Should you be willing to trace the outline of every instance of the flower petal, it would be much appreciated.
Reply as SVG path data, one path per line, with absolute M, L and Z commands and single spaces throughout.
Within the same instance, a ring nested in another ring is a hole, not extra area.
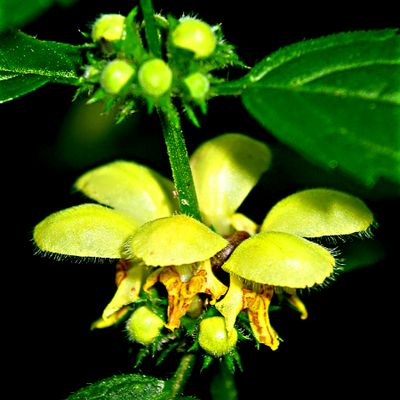
M 296 310 L 300 313 L 300 317 L 303 321 L 304 320 L 308 318 L 308 312 L 306 307 L 302 300 L 299 298 L 296 292 L 293 293 L 287 293 L 287 302 Z
M 228 218 L 235 212 L 269 166 L 271 161 L 271 154 L 269 148 L 263 143 L 242 134 L 224 134 L 206 142 L 196 149 L 190 160 L 201 212 L 206 224 L 215 228 L 222 235 L 231 233 Z
M 130 311 L 128 307 L 124 307 L 107 318 L 102 317 L 98 319 L 91 324 L 91 328 L 92 330 L 97 329 L 102 329 L 110 327 L 122 321 L 129 312 Z
M 160 282 L 166 287 L 168 294 L 168 322 L 165 326 L 172 331 L 180 326 L 180 320 L 189 310 L 198 293 L 205 293 L 211 295 L 211 305 L 226 292 L 227 288 L 220 282 L 217 279 L 212 272 L 210 261 L 206 260 L 188 281 L 183 281 L 178 266 L 169 266 L 164 268 L 160 268 L 150 274 L 144 286 L 145 291 L 158 282 Z
M 226 324 L 226 328 L 229 333 L 234 329 L 234 325 L 238 314 L 243 308 L 243 291 L 242 293 L 243 284 L 241 280 L 236 275 L 232 274 L 230 276 L 230 283 L 228 291 L 223 299 L 215 305 L 216 309 L 224 316 Z
M 225 294 L 228 288 L 224 284 L 218 280 L 214 274 L 212 269 L 210 260 L 206 260 L 206 261 L 202 263 L 197 273 L 199 276 L 203 271 L 204 275 L 205 283 L 203 291 L 205 293 L 211 295 L 211 300 L 209 304 L 214 305 L 219 298 Z
M 270 211 L 267 215 L 261 227 L 261 231 L 276 231 L 292 233 L 304 237 L 318 237 L 330 235 L 343 235 L 366 231 L 373 222 L 373 217 L 372 213 L 365 204 L 358 198 L 346 193 L 335 190 L 319 188 L 306 190 L 291 195 L 278 202 Z
M 174 216 L 151 221 L 145 224 L 136 231 L 129 242 L 126 250 L 128 255 L 140 258 L 149 266 L 163 266 L 189 264 L 205 260 L 210 258 L 223 248 L 229 244 L 229 242 L 200 222 L 190 217 L 183 215 L 174 215 Z
M 117 258 L 121 257 L 120 251 L 122 246 L 127 239 L 137 227 L 135 224 L 123 215 L 114 210 L 95 204 L 85 204 L 69 208 L 49 215 L 34 228 L 33 237 L 36 244 L 40 250 L 53 253 L 75 256 L 86 257 Z
M 103 319 L 106 320 L 113 314 L 117 312 L 125 306 L 134 302 L 138 299 L 146 271 L 148 268 L 140 263 L 129 265 L 125 260 L 118 263 L 117 268 L 117 275 L 118 285 L 116 293 L 104 310 L 103 315 Z
M 90 198 L 115 209 L 129 216 L 137 225 L 141 225 L 146 222 L 155 219 L 171 215 L 175 208 L 172 195 L 173 190 L 173 186 L 172 182 L 145 166 L 132 162 L 124 161 L 115 161 L 87 172 L 78 179 L 75 184 L 76 188 Z
M 230 218 L 230 222 L 235 231 L 244 231 L 250 234 L 250 235 L 254 235 L 257 231 L 258 227 L 256 223 L 251 220 L 251 219 L 240 213 L 236 213 Z
M 322 283 L 334 271 L 335 260 L 331 254 L 321 246 L 300 237 L 286 233 L 278 232 L 264 232 L 256 235 L 246 240 L 239 245 L 222 267 L 226 271 L 237 275 L 247 280 L 257 283 L 294 288 L 303 288 Z
M 268 285 L 263 285 L 258 292 L 247 289 L 243 289 L 244 295 L 244 308 L 248 308 L 248 315 L 251 328 L 252 328 L 253 334 L 257 341 L 266 345 L 273 350 L 277 349 L 279 345 L 279 337 L 277 333 L 271 325 L 269 317 L 269 308 L 273 294 L 273 287 Z

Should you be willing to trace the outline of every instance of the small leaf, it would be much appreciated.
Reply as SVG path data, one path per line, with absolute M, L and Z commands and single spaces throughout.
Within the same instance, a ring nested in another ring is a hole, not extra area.
M 213 227 L 221 234 L 229 234 L 229 219 L 234 213 L 269 166 L 271 161 L 271 153 L 268 147 L 263 143 L 244 135 L 232 133 L 216 137 L 202 144 L 192 155 L 190 161 L 199 202 L 199 206 L 206 224 Z
M 261 227 L 261 231 L 275 231 L 291 233 L 303 237 L 316 237 L 336 235 L 346 235 L 359 232 L 364 232 L 370 227 L 373 222 L 373 214 L 361 200 L 349 194 L 335 190 L 319 188 L 301 191 L 287 197 L 278 202 L 268 213 Z
M 85 257 L 114 258 L 121 258 L 120 250 L 122 246 L 127 239 L 134 231 L 136 227 L 128 218 L 114 210 L 95 204 L 84 204 L 78 206 L 72 207 L 52 214 L 39 223 L 34 229 L 33 238 L 40 250 L 47 252 L 66 255 Z
M 279 232 L 263 232 L 246 240 L 239 245 L 222 267 L 226 271 L 253 282 L 275 286 L 295 288 L 305 288 L 320 284 L 333 273 L 336 259 L 325 249 L 319 245 L 297 236 L 291 234 Z
M 343 33 L 297 43 L 279 50 L 259 63 L 247 76 L 247 88 L 243 93 L 243 101 L 246 108 L 260 123 L 280 140 L 293 148 L 309 159 L 328 168 L 338 167 L 363 183 L 372 186 L 381 177 L 400 184 L 400 39 L 395 30 L 387 30 Z
M 149 222 L 139 228 L 131 238 L 127 251 L 129 255 L 137 257 L 143 260 L 148 266 L 161 266 L 189 264 L 202 261 L 210 258 L 223 248 L 228 245 L 228 241 L 223 238 L 198 221 L 190 217 L 183 215 L 176 215 L 171 217 L 163 218 Z
M 78 81 L 78 75 L 79 69 L 82 63 L 80 47 L 62 43 L 41 41 L 25 34 L 21 32 L 8 32 L 0 35 L 0 103 L 11 100 L 28 93 L 42 86 L 48 82 L 53 82 L 76 85 Z
M 77 392 L 69 396 L 67 400 L 102 400 L 106 399 L 111 400 L 159 400 L 165 385 L 165 381 L 153 377 L 136 374 L 127 374 L 125 375 L 118 375 L 104 379 L 81 389 Z
M 133 162 L 123 161 L 115 161 L 87 172 L 79 178 L 75 184 L 76 188 L 84 193 L 88 197 L 108 206 L 110 206 L 130 217 L 138 226 L 151 220 L 172 215 L 175 210 L 172 196 L 173 190 L 173 186 L 172 182 L 145 166 Z

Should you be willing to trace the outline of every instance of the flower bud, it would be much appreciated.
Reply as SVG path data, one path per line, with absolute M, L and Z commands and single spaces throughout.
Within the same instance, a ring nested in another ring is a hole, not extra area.
M 211 27 L 203 21 L 192 18 L 184 18 L 179 24 L 172 33 L 172 42 L 177 47 L 185 49 L 193 52 L 196 58 L 204 58 L 209 56 L 214 52 L 216 45 L 216 37 Z
M 221 357 L 233 350 L 236 345 L 238 336 L 235 329 L 228 333 L 226 327 L 224 318 L 220 316 L 215 316 L 202 320 L 200 323 L 200 330 L 198 340 L 201 347 L 208 353 L 216 357 Z
M 123 60 L 116 59 L 108 63 L 105 67 L 102 73 L 100 81 L 101 85 L 106 92 L 110 94 L 118 94 L 121 90 L 128 82 L 132 77 L 134 75 L 135 71 L 134 67 L 127 62 Z
M 106 14 L 97 19 L 93 26 L 91 35 L 94 42 L 97 42 L 101 40 L 105 40 L 109 42 L 112 42 L 120 40 L 124 31 L 125 17 L 119 14 Z
M 171 85 L 172 81 L 172 72 L 169 66 L 161 59 L 156 58 L 145 62 L 140 68 L 138 74 L 138 81 L 144 92 L 151 96 L 158 97 L 166 93 L 169 89 Z
M 184 82 L 189 90 L 191 97 L 195 100 L 203 100 L 208 92 L 210 86 L 209 81 L 205 75 L 199 72 L 196 72 L 191 74 L 184 79 Z
M 150 345 L 156 339 L 164 325 L 164 321 L 156 314 L 147 307 L 143 306 L 135 310 L 127 322 L 126 326 L 130 337 L 134 341 L 140 343 L 144 345 Z

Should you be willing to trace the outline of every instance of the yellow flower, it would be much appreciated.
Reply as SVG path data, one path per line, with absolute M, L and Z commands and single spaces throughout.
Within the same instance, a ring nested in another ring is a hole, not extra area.
M 229 289 L 224 298 L 215 305 L 225 318 L 228 331 L 233 332 L 236 317 L 241 310 L 247 310 L 249 319 L 254 335 L 260 343 L 264 343 L 272 349 L 276 349 L 279 344 L 279 338 L 269 321 L 268 309 L 273 293 L 283 294 L 288 302 L 299 311 L 303 319 L 307 318 L 307 310 L 296 293 L 296 289 L 310 287 L 322 283 L 334 272 L 335 260 L 332 254 L 325 248 L 307 239 L 329 236 L 347 235 L 360 232 L 367 232 L 373 221 L 373 215 L 364 203 L 356 197 L 336 190 L 320 188 L 301 191 L 285 198 L 276 204 L 269 212 L 260 226 L 245 216 L 236 212 L 248 194 L 268 167 L 271 159 L 268 149 L 259 142 L 243 140 L 226 140 L 230 137 L 222 136 L 205 143 L 196 150 L 191 159 L 191 163 L 203 221 L 229 240 L 230 244 L 213 258 L 214 263 L 220 266 L 231 275 Z
M 367 232 L 373 221 L 373 214 L 362 201 L 351 195 L 331 189 L 320 188 L 301 191 L 291 195 L 278 202 L 269 212 L 255 235 L 239 244 L 221 267 L 231 275 L 229 291 L 216 307 L 225 318 L 228 331 L 233 329 L 239 311 L 247 309 L 252 330 L 257 340 L 274 350 L 278 348 L 279 338 L 269 321 L 268 309 L 273 293 L 285 294 L 288 302 L 300 312 L 302 320 L 307 318 L 307 310 L 296 294 L 296 289 L 311 287 L 322 283 L 334 272 L 335 258 L 329 251 L 322 246 L 308 239 L 319 238 L 325 236 L 337 236 Z M 238 216 L 234 223 L 238 227 L 252 224 L 243 216 Z
M 75 184 L 75 188 L 100 204 L 83 204 L 51 214 L 35 227 L 33 237 L 39 249 L 44 252 L 81 257 L 108 258 L 121 260 L 117 265 L 117 292 L 104 311 L 103 318 L 95 323 L 93 327 L 104 327 L 114 324 L 123 313 L 125 306 L 136 301 L 147 277 L 146 290 L 157 281 L 166 284 L 171 302 L 168 312 L 170 318 L 166 326 L 172 329 L 179 326 L 179 318 L 184 315 L 192 299 L 199 293 L 209 294 L 214 304 L 228 289 L 214 277 L 209 259 L 229 244 L 227 240 L 202 223 L 185 215 L 176 215 L 177 208 L 173 194 L 174 188 L 171 182 L 147 167 L 133 162 L 117 161 L 94 169 L 81 176 Z M 226 134 L 211 140 L 208 146 L 204 145 L 192 156 L 192 166 L 203 215 L 208 225 L 224 235 L 227 231 L 226 221 L 219 217 L 233 214 L 267 168 L 270 161 L 270 152 L 265 145 L 246 136 L 238 134 Z
M 275 350 L 279 346 L 279 338 L 269 321 L 268 308 L 274 293 L 285 296 L 288 302 L 300 311 L 302 319 L 307 317 L 307 310 L 296 294 L 296 289 L 310 287 L 324 282 L 334 271 L 335 259 L 327 249 L 309 239 L 325 236 L 338 236 L 367 231 L 373 220 L 373 215 L 362 201 L 346 193 L 324 188 L 304 190 L 287 197 L 273 206 L 260 226 L 236 211 L 270 165 L 271 153 L 265 144 L 241 134 L 225 134 L 205 142 L 195 151 L 190 160 L 203 223 L 188 216 L 176 214 L 173 183 L 146 167 L 132 162 L 119 161 L 94 169 L 80 177 L 75 186 L 88 197 L 102 204 L 85 204 L 67 209 L 51 215 L 37 225 L 34 231 L 35 242 L 42 251 L 84 257 L 118 258 L 117 292 L 103 314 L 103 318 L 95 323 L 96 327 L 108 326 L 116 322 L 129 304 L 136 301 L 141 290 L 147 291 L 159 281 L 166 287 L 168 294 L 168 318 L 166 327 L 172 330 L 180 326 L 180 321 L 200 292 L 209 295 L 209 301 L 224 316 L 228 333 L 233 331 L 237 315 L 246 309 L 255 339 Z M 229 289 L 214 276 L 213 268 L 222 267 L 230 276 Z

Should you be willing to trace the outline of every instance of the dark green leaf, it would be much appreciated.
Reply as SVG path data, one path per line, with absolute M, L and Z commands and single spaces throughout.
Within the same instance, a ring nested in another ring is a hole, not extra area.
M 365 184 L 372 186 L 381 177 L 400 184 L 400 38 L 395 30 L 387 30 L 344 33 L 298 43 L 281 49 L 259 63 L 240 83 L 246 87 L 242 95 L 245 107 L 260 123 L 279 139 L 312 161 L 328 168 L 339 168 Z
M 81 48 L 67 44 L 53 42 L 41 41 L 25 34 L 20 32 L 9 32 L 4 34 L 0 35 L 0 103 L 11 100 L 30 92 L 38 88 L 48 82 L 54 82 L 75 85 L 78 81 L 78 73 L 82 62 L 81 57 Z
M 31 21 L 45 11 L 51 6 L 57 3 L 66 6 L 76 0 L 26 0 L 22 1 L 14 0 L 0 0 L 0 32 L 7 29 L 20 27 L 25 24 Z
M 149 376 L 137 374 L 126 374 L 124 375 L 117 375 L 97 382 L 81 389 L 67 398 L 67 400 L 147 400 L 167 400 L 163 393 L 165 386 L 165 381 Z M 196 398 L 191 396 L 185 397 L 178 396 L 175 400 L 197 400 Z
M 129 374 L 125 375 L 118 375 L 100 381 L 81 389 L 73 395 L 69 396 L 67 400 L 123 400 L 154 400 L 159 399 L 164 387 L 165 382 L 156 378 L 137 374 Z

